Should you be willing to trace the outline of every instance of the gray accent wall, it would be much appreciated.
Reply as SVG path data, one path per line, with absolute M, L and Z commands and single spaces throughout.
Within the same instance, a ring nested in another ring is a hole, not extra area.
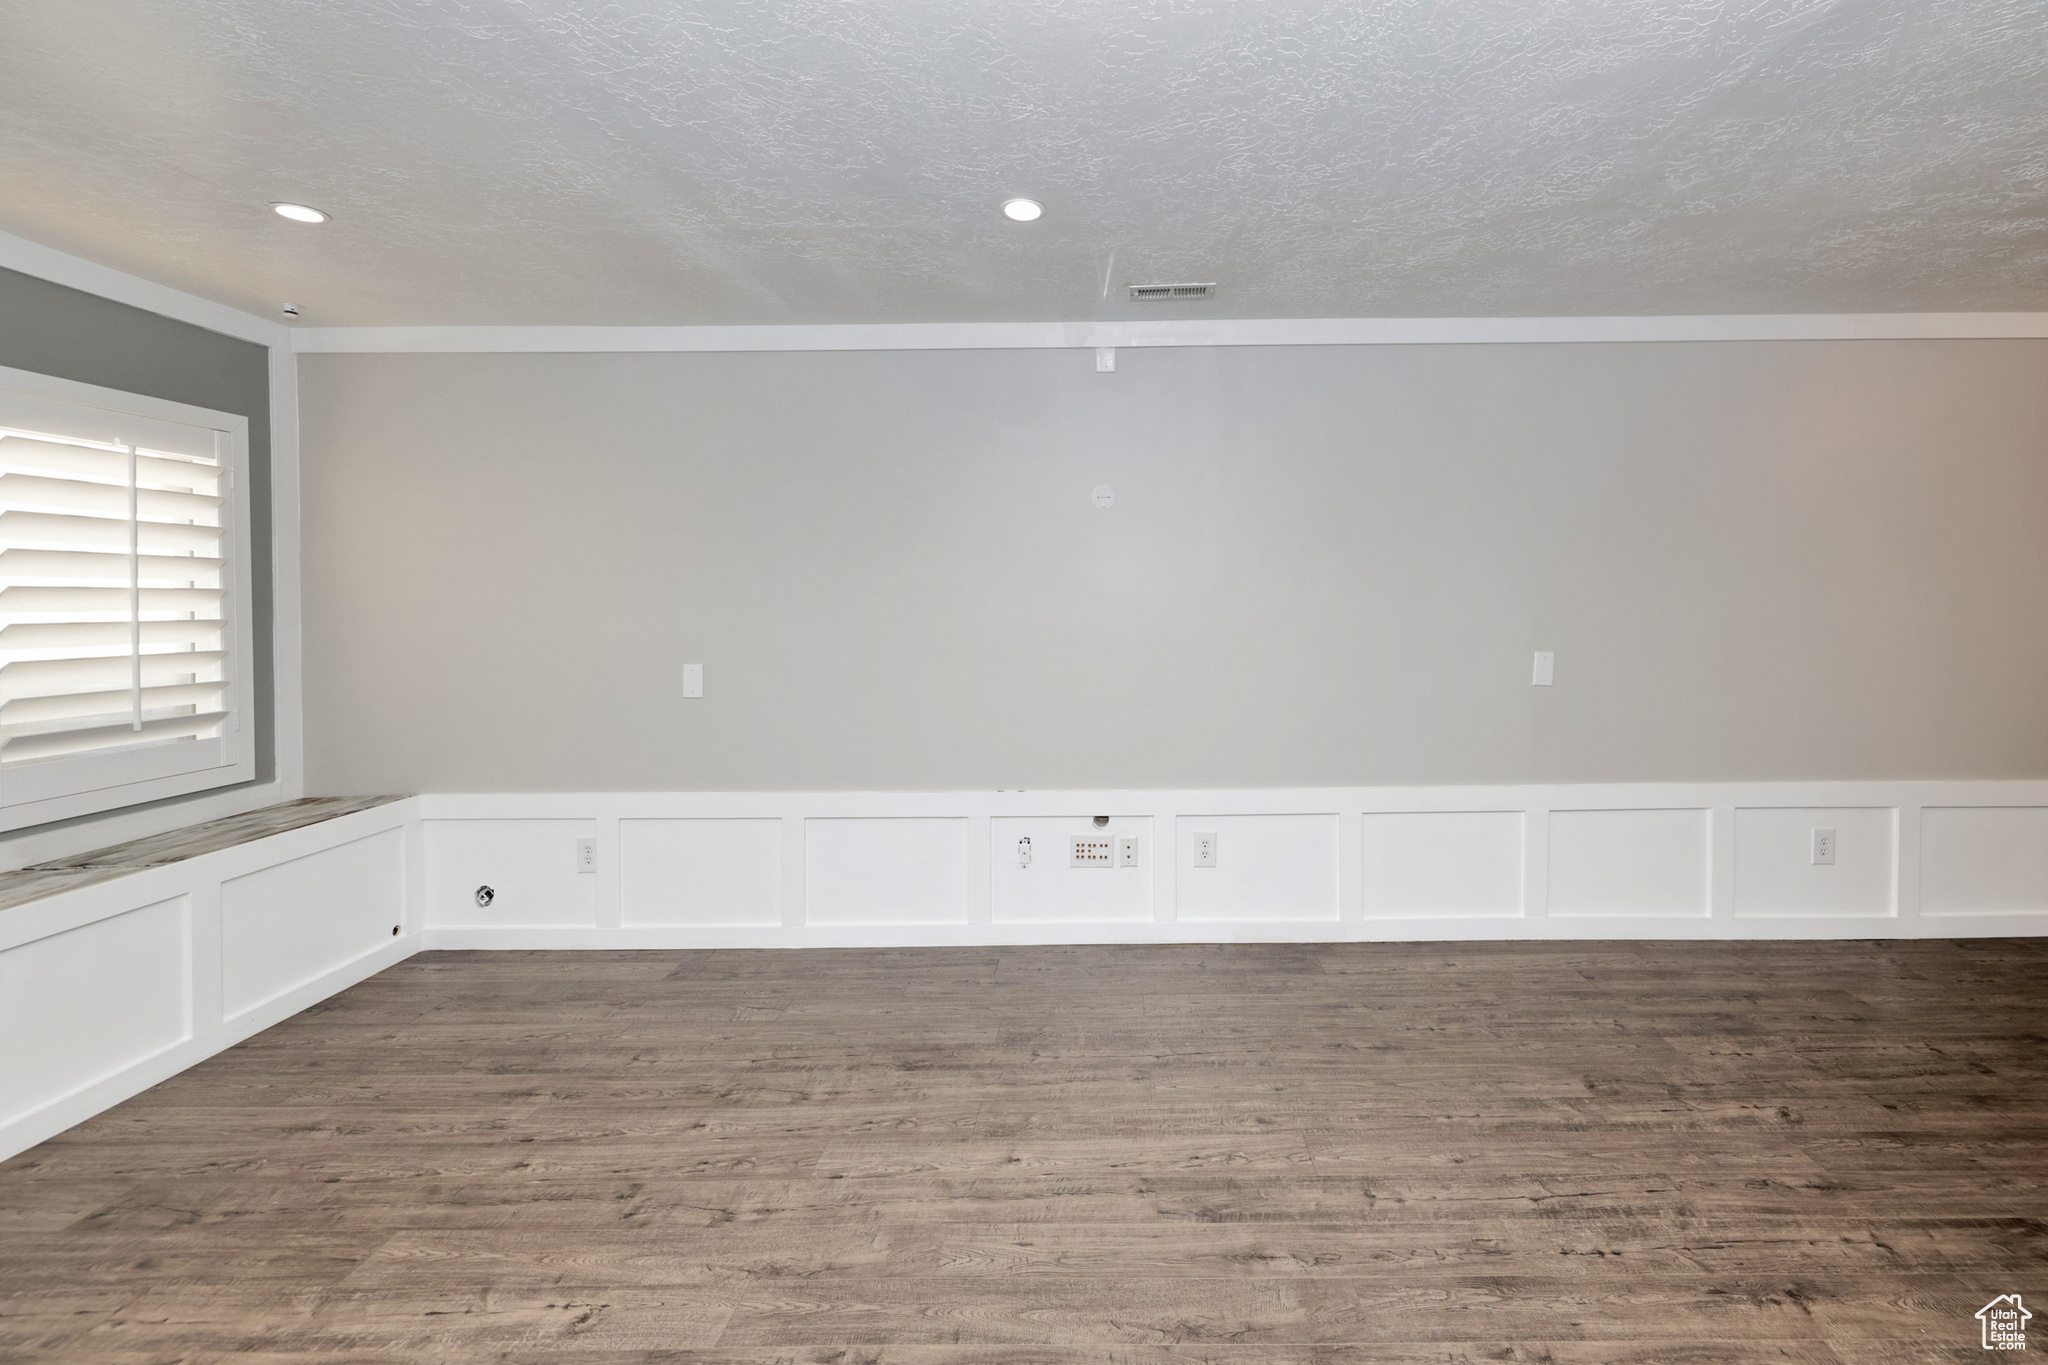
M 2048 344 L 2036 340 L 1123 350 L 1111 375 L 1086 351 L 739 354 L 321 355 L 302 358 L 306 690 L 309 792 L 1201 787 L 1574 781 L 2041 777 L 2048 774 Z M 1556 652 L 1556 686 L 1529 685 L 1534 650 Z M 682 699 L 683 663 L 707 666 L 706 697 Z
M 274 712 L 272 528 L 268 354 L 266 347 L 14 271 L 0 268 L 0 365 L 240 415 L 248 419 L 254 659 L 251 706 L 258 782 L 273 781 L 276 769 Z M 209 792 L 175 800 L 202 799 Z

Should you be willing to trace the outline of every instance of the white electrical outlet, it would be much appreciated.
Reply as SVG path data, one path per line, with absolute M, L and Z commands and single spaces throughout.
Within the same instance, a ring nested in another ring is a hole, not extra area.
M 1116 840 L 1116 866 L 1127 868 L 1141 866 L 1140 838 L 1136 836 L 1119 836 Z
M 1073 835 L 1070 842 L 1070 868 L 1109 868 L 1113 866 L 1113 838 L 1108 835 Z
M 1811 832 L 1811 851 L 1810 864 L 1818 866 L 1832 866 L 1836 864 L 1837 833 L 1833 828 L 1814 827 Z
M 1552 686 L 1554 675 L 1554 652 L 1535 652 L 1531 685 L 1540 686 Z
M 685 664 L 683 670 L 683 696 L 687 699 L 701 699 L 704 695 L 704 668 L 702 664 Z
M 594 873 L 597 869 L 596 838 L 579 838 L 576 842 L 576 872 L 581 873 Z
M 1194 847 L 1193 866 L 1197 868 L 1213 868 L 1217 866 L 1218 850 L 1217 846 L 1218 840 L 1215 832 L 1199 832 L 1194 835 Z

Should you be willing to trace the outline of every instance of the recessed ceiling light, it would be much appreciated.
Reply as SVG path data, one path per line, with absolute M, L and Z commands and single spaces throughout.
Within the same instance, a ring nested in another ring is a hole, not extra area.
M 1038 219 L 1043 213 L 1043 206 L 1037 201 L 1026 198 L 1013 198 L 1003 202 L 1002 211 L 1006 217 L 1016 222 L 1029 222 Z
M 328 215 L 320 210 L 304 205 L 287 202 L 274 202 L 270 205 L 278 215 L 295 221 L 314 224 L 326 222 Z

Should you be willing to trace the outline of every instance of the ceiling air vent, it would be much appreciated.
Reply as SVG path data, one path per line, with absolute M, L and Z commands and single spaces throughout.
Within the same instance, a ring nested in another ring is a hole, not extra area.
M 1217 286 L 1212 282 L 1150 285 L 1129 285 L 1129 297 L 1131 302 L 1150 301 L 1171 301 L 1208 299 L 1214 297 Z

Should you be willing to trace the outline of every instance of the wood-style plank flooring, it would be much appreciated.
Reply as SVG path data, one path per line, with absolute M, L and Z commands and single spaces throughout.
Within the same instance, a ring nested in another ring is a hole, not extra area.
M 1452 1361 L 1873 1363 L 1984 1358 L 1973 1313 L 1999 1293 L 2023 1293 L 2048 1332 L 2048 940 L 1967 942 L 1324 945 L 421 955 L 0 1166 L 0 1359 L 109 1362 L 513 1361 L 994 1365 Z

